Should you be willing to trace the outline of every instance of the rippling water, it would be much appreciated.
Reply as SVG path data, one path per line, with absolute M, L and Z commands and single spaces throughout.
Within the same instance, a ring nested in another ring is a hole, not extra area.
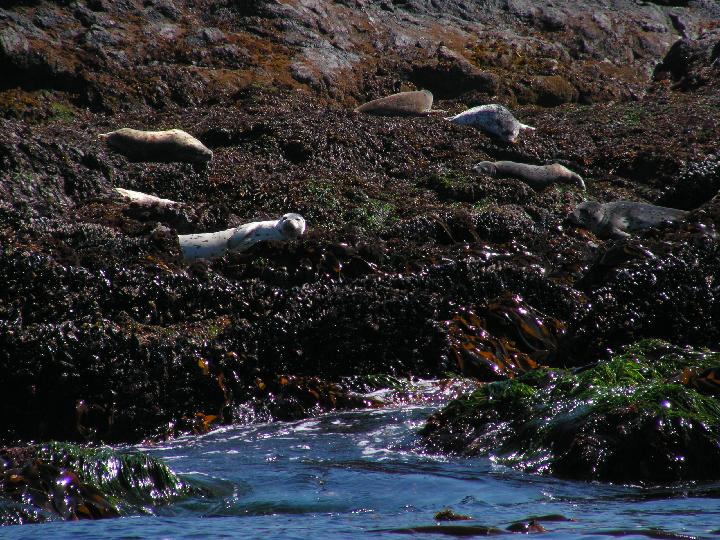
M 360 536 L 374 538 L 453 538 L 441 532 L 469 532 L 455 527 L 494 527 L 504 529 L 513 522 L 535 516 L 559 514 L 575 521 L 545 521 L 543 538 L 648 537 L 693 536 L 720 537 L 720 484 L 694 484 L 657 488 L 647 488 L 573 482 L 522 474 L 493 464 L 486 458 L 449 458 L 424 454 L 418 449 L 416 431 L 434 407 L 405 408 L 336 413 L 306 421 L 225 428 L 206 435 L 179 439 L 163 447 L 143 448 L 167 461 L 173 469 L 211 487 L 219 496 L 211 500 L 193 500 L 156 510 L 156 515 L 94 522 L 56 523 L 0 529 L 1 538 L 294 538 L 339 538 Z M 434 514 L 447 507 L 474 519 L 441 525 L 448 528 L 428 533 L 391 531 L 399 529 L 435 525 Z

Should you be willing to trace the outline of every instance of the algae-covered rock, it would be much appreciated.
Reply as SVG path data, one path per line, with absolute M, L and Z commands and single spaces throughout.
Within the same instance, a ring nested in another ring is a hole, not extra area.
M 153 507 L 198 493 L 197 489 L 185 483 L 162 462 L 141 452 L 122 452 L 106 448 L 88 448 L 62 443 L 50 443 L 43 445 L 0 449 L 0 524 L 18 524 L 63 519 L 67 520 L 112 518 L 130 514 L 151 513 Z
M 494 461 L 533 472 L 556 474 L 565 477 L 611 481 L 640 481 L 707 480 L 720 478 L 720 404 L 713 366 L 720 365 L 720 353 L 677 348 L 661 341 L 648 340 L 629 347 L 605 362 L 576 370 L 537 370 L 511 380 L 488 384 L 453 402 L 430 418 L 421 433 L 431 449 L 468 455 L 489 455 Z

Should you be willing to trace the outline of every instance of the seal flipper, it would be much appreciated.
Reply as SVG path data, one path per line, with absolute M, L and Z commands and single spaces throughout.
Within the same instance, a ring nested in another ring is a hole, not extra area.
M 234 251 L 239 249 L 242 245 L 251 235 L 256 229 L 245 226 L 241 226 L 236 228 L 232 235 L 228 239 L 226 244 L 228 251 Z
M 612 227 L 609 232 L 609 238 L 615 240 L 630 238 L 631 236 L 630 234 L 616 227 Z
M 182 235 L 178 235 L 178 240 L 183 256 L 184 260 L 194 260 L 204 258 L 222 257 L 227 251 L 227 242 L 234 229 L 228 229 L 223 231 Z
M 586 191 L 586 186 L 583 178 L 579 175 L 575 173 L 572 176 L 572 180 L 581 190 Z

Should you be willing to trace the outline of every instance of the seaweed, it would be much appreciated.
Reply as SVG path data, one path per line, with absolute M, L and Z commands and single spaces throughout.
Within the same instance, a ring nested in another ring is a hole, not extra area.
M 681 378 L 684 369 L 703 370 L 720 364 L 720 353 L 676 347 L 657 340 L 646 340 L 628 347 L 608 360 L 579 370 L 538 369 L 510 380 L 490 383 L 451 403 L 429 419 L 422 432 L 428 447 L 473 455 L 488 454 L 497 462 L 536 472 L 544 472 L 577 478 L 622 481 L 657 481 L 719 478 L 720 454 L 717 443 L 720 436 L 720 400 L 693 387 L 691 378 Z
M 194 486 L 184 481 L 159 460 L 139 451 L 122 451 L 100 447 L 83 447 L 67 443 L 53 442 L 41 445 L 0 449 L 0 524 L 16 524 L 61 519 L 67 520 L 112 518 L 132 514 L 152 514 L 155 508 L 187 497 L 209 495 L 207 489 Z

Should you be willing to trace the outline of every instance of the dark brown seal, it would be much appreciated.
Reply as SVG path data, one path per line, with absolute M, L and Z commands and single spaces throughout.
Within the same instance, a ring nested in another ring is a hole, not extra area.
M 568 221 L 572 224 L 587 228 L 601 238 L 623 238 L 630 237 L 629 233 L 638 232 L 658 225 L 663 222 L 681 220 L 687 216 L 687 211 L 631 201 L 616 201 L 603 204 L 595 201 L 587 201 L 578 205 L 568 217 Z

